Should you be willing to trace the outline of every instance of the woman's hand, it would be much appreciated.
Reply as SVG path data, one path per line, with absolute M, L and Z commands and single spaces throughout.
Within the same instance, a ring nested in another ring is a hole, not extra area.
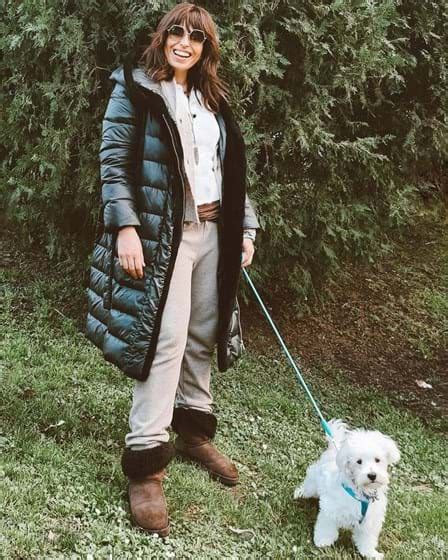
M 242 261 L 241 266 L 244 268 L 248 266 L 252 263 L 253 257 L 255 251 L 254 244 L 252 240 L 247 238 L 243 238 L 242 253 Z
M 128 226 L 119 230 L 117 241 L 117 252 L 120 264 L 124 271 L 128 273 L 132 278 L 137 279 L 143 278 L 144 273 L 143 268 L 145 265 L 144 261 L 142 244 L 134 226 Z

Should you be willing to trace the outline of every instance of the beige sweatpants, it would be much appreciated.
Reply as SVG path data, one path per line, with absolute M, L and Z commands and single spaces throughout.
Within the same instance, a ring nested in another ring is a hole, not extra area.
M 129 419 L 130 430 L 125 439 L 126 446 L 136 450 L 153 447 L 169 440 L 167 429 L 171 423 L 174 406 L 181 406 L 211 412 L 212 398 L 210 391 L 211 360 L 216 341 L 218 316 L 217 272 L 218 258 L 218 223 L 206 221 L 198 224 L 190 222 L 184 224 L 183 237 L 179 247 L 163 314 L 157 348 L 148 379 L 135 382 L 132 406 Z

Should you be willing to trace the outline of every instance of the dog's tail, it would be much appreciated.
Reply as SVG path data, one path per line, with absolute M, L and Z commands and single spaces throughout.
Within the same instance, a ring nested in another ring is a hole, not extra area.
M 336 445 L 337 448 L 339 448 L 346 437 L 349 431 L 347 424 L 340 419 L 333 419 L 328 422 L 330 428 L 333 435 L 333 441 Z M 327 434 L 327 439 L 329 443 L 329 447 L 332 447 L 332 441 Z

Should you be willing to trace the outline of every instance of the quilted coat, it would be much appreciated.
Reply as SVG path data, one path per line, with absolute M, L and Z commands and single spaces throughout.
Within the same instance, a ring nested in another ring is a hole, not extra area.
M 128 61 L 111 75 L 114 85 L 104 118 L 100 153 L 102 192 L 102 203 L 98 231 L 94 247 L 88 292 L 87 337 L 101 349 L 106 360 L 114 364 L 130 377 L 141 380 L 148 378 L 156 348 L 164 306 L 183 228 L 186 177 L 180 138 L 174 118 L 161 93 L 160 84 L 150 79 L 141 68 L 134 66 Z M 219 228 L 220 255 L 218 269 L 219 310 L 217 348 L 219 369 L 224 372 L 241 353 L 241 335 L 236 296 L 240 272 L 243 228 L 259 227 L 246 196 L 246 164 L 244 143 L 238 126 L 227 103 L 222 98 L 216 118 L 220 127 L 219 154 L 223 176 L 223 192 Z M 116 252 L 116 242 L 119 228 L 134 225 L 142 242 L 145 264 L 144 277 L 136 281 L 121 268 Z

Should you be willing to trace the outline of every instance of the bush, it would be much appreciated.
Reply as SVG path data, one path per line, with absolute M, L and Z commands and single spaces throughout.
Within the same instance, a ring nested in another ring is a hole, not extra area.
M 319 289 L 323 281 L 345 258 L 371 258 L 387 245 L 387 233 L 413 224 L 421 195 L 440 191 L 447 159 L 447 37 L 448 13 L 443 2 L 330 0 L 291 2 L 272 0 L 218 1 L 201 2 L 213 15 L 219 27 L 223 60 L 222 72 L 232 87 L 232 104 L 240 120 L 248 147 L 250 195 L 257 206 L 263 228 L 254 273 L 262 284 L 274 275 L 285 279 L 286 286 L 305 296 Z M 90 251 L 99 202 L 99 179 L 98 152 L 102 117 L 110 90 L 108 75 L 131 49 L 145 46 L 159 17 L 176 2 L 89 1 L 27 0 L 20 3 L 6 2 L 1 24 L 3 124 L 0 137 L 4 158 L 2 170 L 8 218 L 20 225 L 23 235 L 46 244 L 50 256 L 58 258 L 70 251 L 82 261 Z

